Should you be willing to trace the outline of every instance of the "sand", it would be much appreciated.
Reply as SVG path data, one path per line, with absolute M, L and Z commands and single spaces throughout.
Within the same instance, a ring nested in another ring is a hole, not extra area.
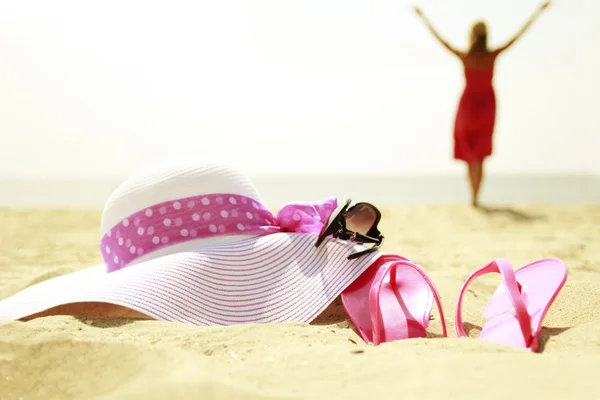
M 0 327 L 0 399 L 208 399 L 364 398 L 441 399 L 497 398 L 600 399 L 597 381 L 600 361 L 600 206 L 528 205 L 486 214 L 461 204 L 383 209 L 384 217 L 381 227 L 387 239 L 383 250 L 405 255 L 428 269 L 441 294 L 450 337 L 442 339 L 438 311 L 429 329 L 429 338 L 399 341 L 375 347 L 364 343 L 353 330 L 338 300 L 314 324 L 293 323 L 223 327 L 205 327 L 156 321 L 82 319 L 69 316 L 44 317 L 25 322 L 16 322 Z M 559 257 L 567 264 L 570 277 L 544 320 L 541 353 L 536 354 L 476 338 L 483 320 L 482 311 L 499 282 L 497 275 L 474 282 L 464 301 L 464 316 L 472 338 L 455 338 L 454 311 L 460 286 L 469 273 L 496 257 L 509 257 L 515 268 L 542 257 Z M 40 210 L 17 211 L 0 208 L 0 299 L 37 282 L 102 262 L 97 247 L 100 211 Z

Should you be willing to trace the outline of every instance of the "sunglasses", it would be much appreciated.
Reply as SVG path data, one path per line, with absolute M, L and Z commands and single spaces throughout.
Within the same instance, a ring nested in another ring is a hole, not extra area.
M 373 244 L 373 246 L 365 250 L 349 255 L 347 259 L 355 259 L 366 254 L 376 251 L 382 245 L 384 237 L 382 235 L 377 226 L 381 218 L 381 213 L 376 207 L 369 203 L 363 202 L 357 203 L 350 208 L 351 201 L 349 198 L 345 204 L 339 207 L 332 213 L 327 224 L 323 229 L 316 242 L 315 246 L 318 248 L 327 236 L 332 235 L 333 237 L 362 244 Z

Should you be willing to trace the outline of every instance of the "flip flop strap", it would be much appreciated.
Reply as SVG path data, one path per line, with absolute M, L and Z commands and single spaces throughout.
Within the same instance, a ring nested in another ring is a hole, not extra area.
M 462 318 L 462 313 L 461 309 L 464 292 L 471 281 L 487 273 L 500 273 L 509 298 L 515 310 L 515 315 L 520 325 L 521 330 L 525 340 L 528 345 L 532 336 L 531 323 L 531 319 L 521 295 L 514 271 L 509 261 L 505 259 L 496 259 L 488 264 L 480 268 L 471 274 L 464 283 L 461 289 L 458 300 L 455 319 L 456 330 L 459 337 L 466 337 L 467 333 L 464 330 Z
M 432 291 L 440 316 L 442 327 L 442 336 L 447 338 L 447 329 L 445 319 L 441 302 L 441 297 L 431 278 L 427 272 L 421 267 L 417 264 L 411 262 L 412 268 L 419 272 L 426 282 Z M 395 267 L 392 273 L 391 277 L 393 280 L 395 285 Z
M 383 285 L 384 277 L 390 273 L 390 284 L 396 287 L 396 271 L 399 266 L 404 266 L 412 268 L 418 272 L 424 279 L 433 293 L 440 316 L 441 320 L 443 337 L 447 337 L 447 329 L 439 294 L 432 282 L 426 271 L 411 261 L 404 259 L 400 259 L 392 261 L 386 262 L 378 271 L 373 281 L 369 294 L 369 307 L 371 318 L 373 333 L 373 342 L 376 346 L 381 343 L 382 336 L 381 331 L 380 294 L 381 286 Z

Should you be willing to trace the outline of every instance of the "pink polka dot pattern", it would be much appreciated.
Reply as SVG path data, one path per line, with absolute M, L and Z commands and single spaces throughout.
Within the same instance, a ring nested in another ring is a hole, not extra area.
M 286 205 L 280 209 L 277 215 L 277 219 L 284 232 L 292 232 L 311 233 L 315 232 L 320 233 L 321 228 L 327 223 L 330 215 L 334 212 L 337 207 L 337 201 L 335 197 L 331 197 L 319 202 L 300 202 Z M 262 217 L 262 214 L 250 211 L 250 213 Z M 252 218 L 249 214 L 247 218 Z
M 187 241 L 223 235 L 238 235 L 242 233 L 250 235 L 261 235 L 280 232 L 281 228 L 277 225 L 276 218 L 265 206 L 253 199 L 233 194 L 209 194 L 165 202 L 146 208 L 125 218 L 102 238 L 100 248 L 109 272 L 125 267 L 137 258 L 162 248 Z M 263 218 L 250 219 L 246 216 L 250 213 Z
M 203 195 L 173 200 L 145 208 L 125 218 L 114 226 L 102 239 L 100 249 L 109 273 L 127 266 L 139 257 L 160 249 L 187 241 L 226 235 L 245 235 L 256 236 L 282 232 L 319 233 L 337 206 L 336 198 L 330 198 L 320 201 L 288 204 L 281 209 L 276 217 L 262 204 L 257 200 L 241 195 L 220 193 Z

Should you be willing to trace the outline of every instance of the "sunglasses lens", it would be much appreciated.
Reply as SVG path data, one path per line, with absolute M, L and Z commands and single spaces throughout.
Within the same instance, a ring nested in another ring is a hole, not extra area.
M 366 235 L 374 225 L 377 219 L 377 211 L 372 206 L 365 204 L 358 204 L 348 211 L 345 220 L 347 229 L 351 231 Z

